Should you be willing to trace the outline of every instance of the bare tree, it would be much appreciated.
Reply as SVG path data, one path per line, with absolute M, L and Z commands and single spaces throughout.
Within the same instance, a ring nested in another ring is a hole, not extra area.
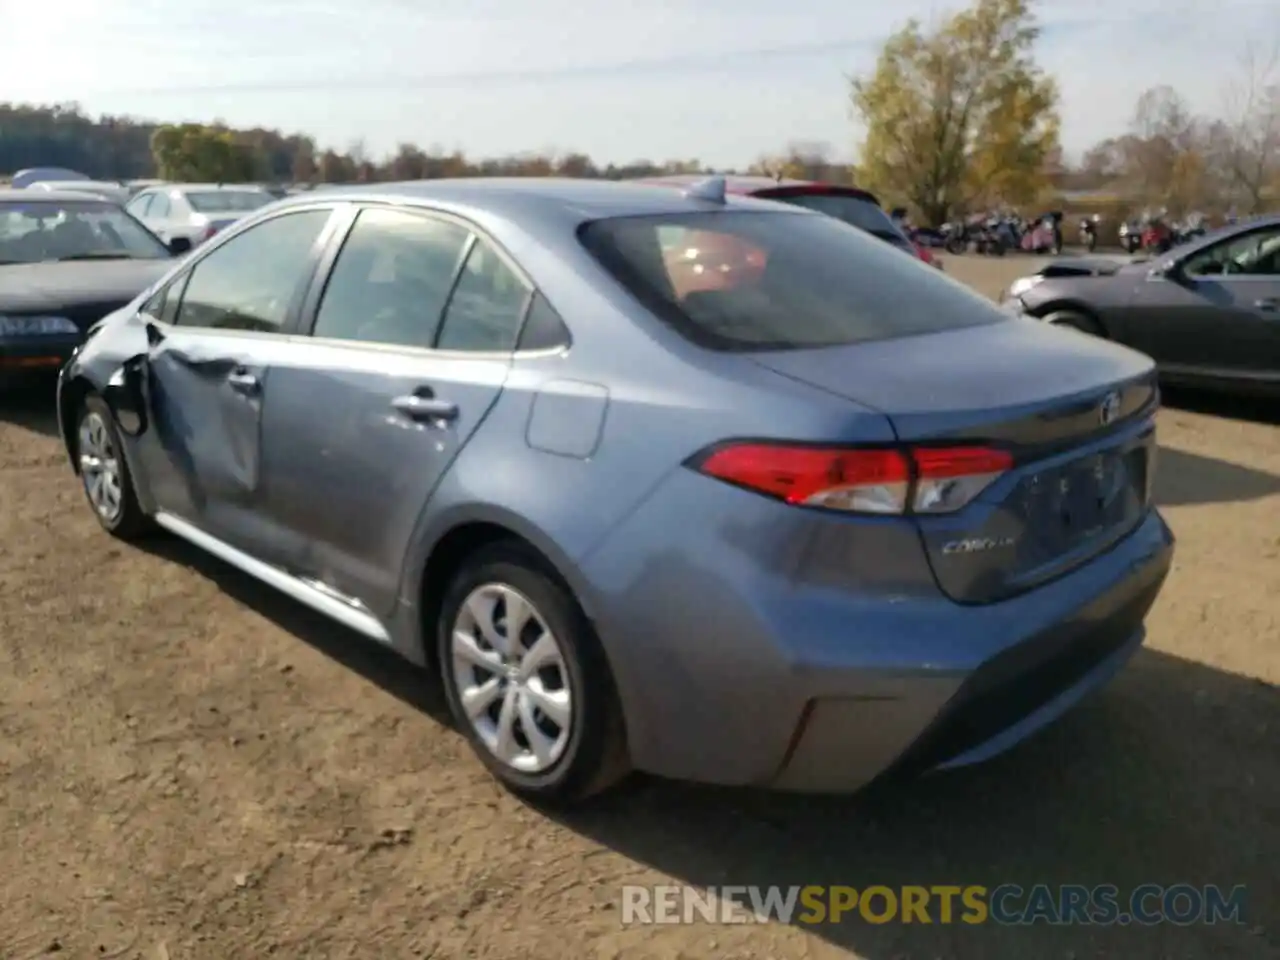
M 1159 86 L 1146 91 L 1139 97 L 1128 135 L 1116 142 L 1123 158 L 1123 170 L 1130 189 L 1147 203 L 1180 214 L 1197 208 L 1210 199 L 1209 166 L 1206 159 L 1206 130 L 1204 122 L 1194 114 L 1181 94 L 1169 86 Z
M 1224 91 L 1223 119 L 1215 130 L 1221 167 L 1227 176 L 1232 193 L 1236 194 L 1250 213 L 1262 212 L 1268 188 L 1280 182 L 1280 38 L 1264 50 L 1253 43 L 1248 46 L 1241 59 L 1241 73 Z

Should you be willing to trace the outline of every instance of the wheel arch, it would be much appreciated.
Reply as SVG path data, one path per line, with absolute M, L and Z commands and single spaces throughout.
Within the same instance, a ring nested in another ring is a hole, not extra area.
M 64 448 L 71 463 L 73 471 L 78 475 L 80 471 L 78 457 L 76 427 L 77 429 L 77 415 L 86 397 L 91 393 L 100 392 L 98 385 L 86 375 L 82 373 L 76 373 L 61 384 L 57 396 L 56 407 L 57 419 Z
M 498 507 L 475 507 L 457 508 L 438 519 L 412 567 L 413 573 L 401 595 L 414 610 L 424 663 L 432 669 L 438 668 L 434 629 L 448 583 L 466 560 L 480 550 L 501 542 L 509 542 L 528 554 L 541 571 L 555 580 L 568 592 L 594 627 L 593 602 L 587 587 L 568 554 L 545 532 L 523 518 Z
M 1078 300 L 1070 298 L 1056 298 L 1036 307 L 1032 315 L 1047 322 L 1053 322 L 1054 318 L 1062 314 L 1075 314 L 1085 317 L 1093 323 L 1104 337 L 1110 339 L 1112 335 L 1111 331 L 1097 310 Z

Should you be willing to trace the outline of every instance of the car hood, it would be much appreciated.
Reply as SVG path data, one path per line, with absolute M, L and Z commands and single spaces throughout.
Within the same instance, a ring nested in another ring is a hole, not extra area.
M 1105 257 L 1059 257 L 1048 262 L 1033 274 L 1046 278 L 1054 278 L 1088 276 L 1109 276 L 1148 269 L 1146 261 L 1122 261 Z
M 176 263 L 174 259 L 130 260 L 47 262 L 29 264 L 0 265 L 0 312 L 26 312 L 72 308 L 92 304 L 130 301 L 166 273 Z

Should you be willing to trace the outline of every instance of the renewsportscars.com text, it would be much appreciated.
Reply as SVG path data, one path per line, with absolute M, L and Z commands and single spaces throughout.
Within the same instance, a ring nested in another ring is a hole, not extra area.
M 726 886 L 703 888 L 675 885 L 622 887 L 622 924 L 763 923 L 825 924 L 847 922 L 923 924 L 1076 925 L 1238 924 L 1244 922 L 1246 888 L 1179 884 L 1172 885 L 1144 884 L 1125 892 L 1115 885 L 1003 885 L 992 887 L 977 885 L 887 886 Z

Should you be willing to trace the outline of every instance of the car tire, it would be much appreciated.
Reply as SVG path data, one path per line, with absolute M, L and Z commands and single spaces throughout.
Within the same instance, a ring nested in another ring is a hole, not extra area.
M 463 563 L 445 593 L 438 625 L 438 659 L 445 696 L 455 722 L 487 769 L 509 790 L 525 799 L 550 805 L 567 805 L 608 789 L 629 773 L 623 722 L 615 685 L 602 647 L 591 624 L 568 589 L 531 549 L 511 541 L 483 548 Z M 506 619 L 514 604 L 526 605 L 530 612 L 521 636 L 507 650 Z M 485 633 L 501 643 L 485 641 Z
M 1105 338 L 1105 332 L 1097 321 L 1085 314 L 1075 311 L 1059 311 L 1045 318 L 1047 323 L 1056 326 L 1068 328 L 1095 337 Z
M 109 406 L 98 394 L 90 393 L 83 398 L 76 420 L 77 455 L 82 488 L 95 518 L 108 533 L 123 540 L 134 540 L 146 535 L 154 529 L 152 520 L 140 506 L 123 446 L 122 437 Z

